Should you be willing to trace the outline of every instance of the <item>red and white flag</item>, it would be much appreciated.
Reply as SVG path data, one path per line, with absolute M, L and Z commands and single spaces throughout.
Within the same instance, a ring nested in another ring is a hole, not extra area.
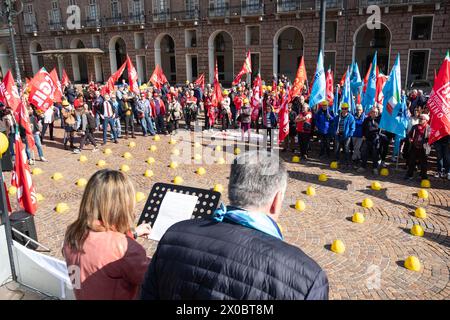
M 69 78 L 65 70 L 66 69 L 63 69 L 62 80 L 61 78 L 61 83 L 63 87 L 66 87 L 71 83 Z
M 215 71 L 213 89 L 213 105 L 217 107 L 218 106 L 219 106 L 223 99 L 222 93 L 222 89 L 219 81 L 217 60 L 215 66 Z
M 130 86 L 130 91 L 134 92 L 137 96 L 140 92 L 138 82 L 138 75 L 136 70 L 129 56 L 127 54 L 127 61 L 128 78 Z
M 205 83 L 205 78 L 204 74 L 201 74 L 194 83 L 196 85 L 202 89 L 202 91 L 204 91 Z
M 59 80 L 59 78 L 56 69 L 54 69 L 50 72 L 50 76 L 56 86 L 55 90 L 55 94 L 54 94 L 56 103 L 57 102 L 62 102 L 63 93 L 61 83 Z
M 102 95 L 109 94 L 115 90 L 115 85 L 119 79 L 122 75 L 124 71 L 127 66 L 127 61 L 125 61 L 122 65 L 115 73 L 111 75 L 107 82 L 105 86 L 102 87 L 101 92 Z
M 11 179 L 11 184 L 17 188 L 17 198 L 20 205 L 26 212 L 32 215 L 35 215 L 37 208 L 37 199 L 35 189 L 33 185 L 32 178 L 29 166 L 27 162 L 27 158 L 24 145 L 21 140 L 19 135 L 17 133 L 15 143 L 15 152 L 16 158 L 14 168 Z
M 5 76 L 3 80 L 0 84 L 0 101 L 5 105 L 12 109 L 13 112 L 15 112 L 20 104 L 22 103 L 17 86 L 16 85 L 13 77 L 11 71 L 8 71 Z
M 333 93 L 334 87 L 334 78 L 333 73 L 331 69 L 328 69 L 327 73 L 326 74 L 326 98 L 330 106 L 333 104 L 334 98 L 334 91 Z
M 383 103 L 384 98 L 383 91 L 384 85 L 385 85 L 388 79 L 388 76 L 384 75 L 383 73 L 379 73 L 377 76 L 376 87 L 376 93 L 375 97 L 376 99 L 376 103 L 384 104 Z
M 150 81 L 157 89 L 161 89 L 161 88 L 164 84 L 168 82 L 166 77 L 163 71 L 159 65 L 156 65 L 155 69 L 150 79 Z
M 56 101 L 56 98 L 59 94 L 58 90 L 58 85 L 54 81 L 50 74 L 43 67 L 36 74 L 33 78 L 30 83 L 30 93 L 27 101 L 38 109 L 44 112 Z
M 288 101 L 288 97 L 289 97 L 288 93 L 282 97 L 282 101 L 281 106 L 279 112 L 279 145 L 289 134 L 289 122 Z
M 251 67 L 251 52 L 249 51 L 248 50 L 247 55 L 242 68 L 241 70 L 235 78 L 232 83 L 233 86 L 238 84 L 244 74 L 250 73 L 252 72 Z
M 304 62 L 304 57 L 302 56 L 293 85 L 289 95 L 289 101 L 291 101 L 296 97 L 301 95 L 307 78 L 306 70 Z
M 252 109 L 251 118 L 252 121 L 257 121 L 259 114 L 261 106 L 262 88 L 262 80 L 260 75 L 259 72 L 253 83 L 253 94 L 251 100 L 251 105 Z
M 450 55 L 448 51 L 447 54 L 435 79 L 434 86 L 427 103 L 428 108 L 430 111 L 430 136 L 428 142 L 431 144 L 450 134 Z

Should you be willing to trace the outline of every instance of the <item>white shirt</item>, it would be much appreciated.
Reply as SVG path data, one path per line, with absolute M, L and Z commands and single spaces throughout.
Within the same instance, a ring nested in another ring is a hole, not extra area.
M 53 117 L 54 113 L 54 109 L 53 107 L 49 107 L 44 113 L 44 122 L 45 124 L 49 124 L 53 122 L 54 118 Z

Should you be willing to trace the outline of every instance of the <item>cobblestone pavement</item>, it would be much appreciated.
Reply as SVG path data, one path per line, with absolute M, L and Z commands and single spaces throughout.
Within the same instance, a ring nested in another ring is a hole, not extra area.
M 330 169 L 329 163 L 310 160 L 292 164 L 290 153 L 280 153 L 288 161 L 289 181 L 283 215 L 280 222 L 286 241 L 302 249 L 322 266 L 330 280 L 330 299 L 450 299 L 449 271 L 450 267 L 450 182 L 431 178 L 428 200 L 418 199 L 417 192 L 420 187 L 420 180 L 404 182 L 403 178 L 404 172 L 397 172 L 391 167 L 389 176 L 360 175 L 353 172 Z M 131 177 L 137 190 L 148 195 L 154 182 L 171 182 L 176 175 L 182 176 L 186 185 L 210 189 L 218 182 L 226 187 L 221 200 L 227 201 L 226 189 L 230 166 L 217 164 L 202 164 L 207 173 L 201 176 L 195 173 L 200 164 L 180 164 L 176 170 L 168 167 L 173 148 L 181 149 L 187 146 L 200 153 L 201 149 L 188 142 L 179 142 L 174 145 L 169 144 L 169 137 L 161 136 L 160 142 L 138 134 L 137 139 L 121 140 L 118 145 L 110 143 L 99 152 L 83 151 L 88 160 L 85 164 L 78 161 L 80 156 L 64 150 L 61 145 L 63 133 L 59 127 L 56 131 L 56 141 L 45 141 L 44 152 L 49 163 L 36 162 L 35 166 L 43 170 L 42 174 L 32 176 L 35 186 L 45 199 L 41 201 L 35 218 L 39 241 L 51 248 L 51 255 L 61 258 L 61 247 L 65 229 L 76 217 L 83 190 L 74 184 L 80 178 L 89 178 L 98 168 L 96 164 L 98 160 L 105 159 L 108 168 L 118 169 L 123 164 L 128 164 L 131 169 L 127 174 Z M 404 260 L 411 255 L 417 256 L 423 265 L 420 272 L 411 271 L 403 267 Z M 334 239 L 341 239 L 347 248 L 343 255 L 332 252 L 329 247 Z M 425 237 L 414 237 L 409 231 L 413 224 L 420 224 L 425 230 Z M 366 221 L 362 224 L 353 223 L 350 218 L 355 211 L 365 214 Z M 153 254 L 157 243 L 149 240 L 139 240 L 145 247 L 149 255 Z M 414 218 L 414 211 L 419 205 L 427 209 L 427 219 Z M 58 202 L 66 202 L 70 208 L 67 212 L 59 214 L 54 209 Z M 307 210 L 300 212 L 295 210 L 294 205 L 297 199 L 305 200 Z M 214 150 L 209 141 L 203 141 L 203 158 Z M 370 209 L 362 208 L 361 201 L 367 197 L 373 200 L 374 206 Z M 374 191 L 369 188 L 374 179 L 382 184 L 382 190 Z M 316 187 L 316 197 L 306 196 L 305 191 L 308 186 Z M 328 174 L 328 182 L 319 182 L 317 176 L 322 173 Z M 62 172 L 63 179 L 56 181 L 50 178 L 56 172 Z M 151 179 L 143 176 L 146 169 L 153 169 L 154 175 Z M 139 203 L 136 211 L 137 220 L 146 200 Z M 233 155 L 233 147 L 224 149 L 227 158 Z M 130 152 L 134 158 L 127 160 L 123 158 L 124 152 Z M 156 163 L 150 164 L 145 162 L 148 157 L 154 157 Z M 109 147 L 113 154 L 107 155 L 101 151 Z M 136 147 L 132 148 L 127 144 L 131 141 L 136 141 Z M 157 146 L 156 152 L 148 150 L 151 145 Z

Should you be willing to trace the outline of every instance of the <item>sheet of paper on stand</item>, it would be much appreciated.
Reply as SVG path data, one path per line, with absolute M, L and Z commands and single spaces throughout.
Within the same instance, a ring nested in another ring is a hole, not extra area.
M 169 228 L 174 224 L 181 221 L 190 219 L 194 211 L 198 198 L 197 196 L 188 195 L 172 192 L 167 192 L 163 200 L 156 220 L 153 226 L 151 236 L 150 234 L 150 239 L 154 240 L 159 241 L 167 230 Z

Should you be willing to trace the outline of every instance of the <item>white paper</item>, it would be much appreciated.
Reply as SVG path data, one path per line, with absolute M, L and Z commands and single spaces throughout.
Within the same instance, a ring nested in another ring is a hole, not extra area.
M 152 231 L 150 235 L 150 239 L 158 241 L 160 240 L 167 230 L 169 228 L 174 224 L 181 221 L 190 219 L 194 211 L 198 198 L 197 196 L 182 194 L 174 192 L 167 192 L 163 198 L 157 218 L 153 226 Z

